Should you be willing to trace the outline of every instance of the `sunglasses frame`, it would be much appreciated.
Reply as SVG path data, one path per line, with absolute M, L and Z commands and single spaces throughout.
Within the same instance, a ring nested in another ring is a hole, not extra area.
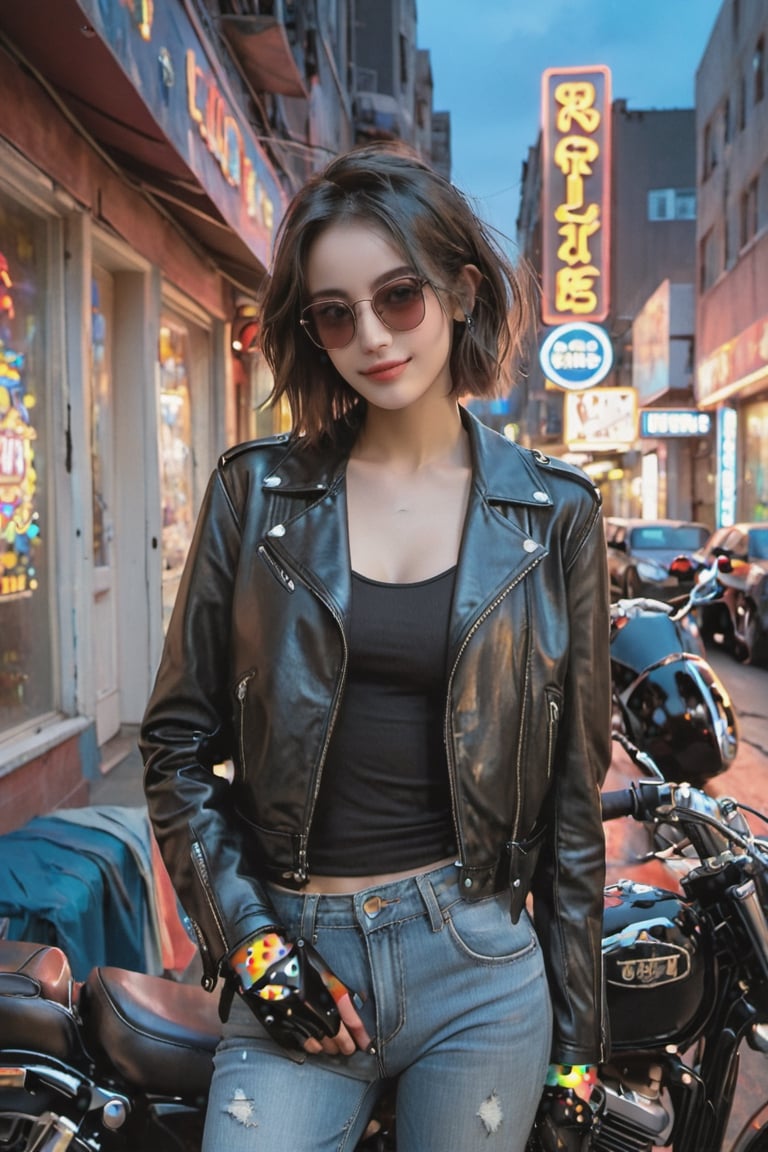
M 314 346 L 323 351 L 337 351 L 349 346 L 355 338 L 357 331 L 357 315 L 355 309 L 357 305 L 364 302 L 371 303 L 372 309 L 377 318 L 388 330 L 402 332 L 413 331 L 423 323 L 426 313 L 426 299 L 424 295 L 424 286 L 431 283 L 427 277 L 418 276 L 414 274 L 397 276 L 381 285 L 371 298 L 362 298 L 351 303 L 337 298 L 324 299 L 312 303 L 303 308 L 298 322 Z M 375 298 L 386 289 L 400 282 L 414 282 L 420 287 L 423 307 L 422 315 L 419 321 L 411 327 L 401 328 L 393 327 L 384 319 L 374 305 Z M 305 314 L 319 304 L 339 304 L 348 309 L 352 317 L 352 334 L 346 343 L 329 348 L 317 341 L 311 333 L 310 328 L 313 322 L 309 319 L 305 319 Z

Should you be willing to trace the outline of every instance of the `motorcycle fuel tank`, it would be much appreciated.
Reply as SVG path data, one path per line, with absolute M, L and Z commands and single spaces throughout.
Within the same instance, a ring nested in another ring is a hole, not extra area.
M 696 1038 L 710 1009 L 714 982 L 714 958 L 706 951 L 698 914 L 676 893 L 624 879 L 606 888 L 604 905 L 603 950 L 611 1045 L 613 1051 L 657 1049 L 669 1044 L 686 1047 Z

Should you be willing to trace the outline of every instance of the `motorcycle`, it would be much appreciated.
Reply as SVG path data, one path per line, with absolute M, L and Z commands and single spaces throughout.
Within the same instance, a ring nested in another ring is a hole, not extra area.
M 623 879 L 605 889 L 603 949 L 612 1056 L 598 1071 L 605 1098 L 604 1112 L 592 1146 L 596 1152 L 650 1152 L 653 1147 L 670 1147 L 675 1152 L 721 1152 L 735 1096 L 742 1040 L 757 1052 L 768 1055 L 768 840 L 754 834 L 746 813 L 768 824 L 768 817 L 727 797 L 716 799 L 690 784 L 663 781 L 656 777 L 636 780 L 629 788 L 603 794 L 604 820 L 628 817 L 643 822 L 676 823 L 682 835 L 679 853 L 687 871 L 678 879 L 682 893 Z M 762 1101 L 736 1138 L 729 1152 L 768 1152 L 768 1101 Z M 632 758 L 643 764 L 642 752 Z
M 735 758 L 738 746 L 737 722 L 727 690 L 708 663 L 694 618 L 696 608 L 722 595 L 719 561 L 702 570 L 689 595 L 667 602 L 646 598 L 622 599 L 611 605 L 611 638 L 610 642 L 614 730 L 627 736 L 632 743 L 651 756 L 666 780 L 703 787 L 707 781 L 727 770 Z
M 603 947 L 612 1056 L 599 1069 L 602 1116 L 591 1143 L 595 1152 L 650 1152 L 653 1147 L 670 1147 L 675 1152 L 720 1152 L 734 1100 L 742 1041 L 768 1055 L 768 840 L 753 833 L 746 812 L 768 823 L 767 818 L 729 798 L 714 799 L 690 784 L 664 781 L 657 776 L 637 778 L 629 788 L 603 794 L 604 820 L 628 817 L 645 824 L 656 821 L 679 826 L 686 869 L 677 892 L 624 879 L 606 888 Z M 194 1152 L 199 1149 L 206 1094 L 219 1027 L 214 998 L 197 987 L 113 968 L 95 968 L 81 986 L 73 983 L 65 956 L 57 947 L 0 940 L 0 1151 L 9 1152 L 104 1152 L 142 1148 L 143 1152 Z M 742 1130 L 729 1152 L 768 1152 L 768 1104 L 765 1100 Z M 393 1131 L 384 1126 L 359 1147 L 382 1152 L 395 1148 Z M 650 765 L 648 756 L 621 739 L 638 766 Z

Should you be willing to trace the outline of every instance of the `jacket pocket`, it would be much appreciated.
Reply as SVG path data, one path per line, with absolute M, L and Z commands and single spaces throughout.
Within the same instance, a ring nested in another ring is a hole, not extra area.
M 295 590 L 295 583 L 293 578 L 289 572 L 273 557 L 264 545 L 259 545 L 258 550 L 258 555 L 265 564 L 268 569 L 284 590 L 293 593 Z
M 551 779 L 553 771 L 560 719 L 562 699 L 562 693 L 556 688 L 545 688 L 546 726 L 547 733 L 546 754 L 546 770 L 547 780 Z
M 508 883 L 510 894 L 510 913 L 513 923 L 517 923 L 527 898 L 544 839 L 548 829 L 545 823 L 521 841 L 508 841 L 505 847 L 508 857 Z

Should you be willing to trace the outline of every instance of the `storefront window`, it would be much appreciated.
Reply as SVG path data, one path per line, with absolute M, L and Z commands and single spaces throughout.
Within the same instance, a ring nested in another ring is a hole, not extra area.
M 51 613 L 51 527 L 48 499 L 49 478 L 46 427 L 45 301 L 46 297 L 46 235 L 44 223 L 0 192 L 0 736 L 54 708 L 54 688 Z
M 160 433 L 160 448 L 162 523 L 163 616 L 165 626 L 170 616 L 183 566 L 192 537 L 195 516 L 190 373 L 189 333 L 184 322 L 164 316 L 161 321 L 159 354 L 161 378 L 160 397 L 161 412 Z
M 111 416 L 111 341 L 112 283 L 108 274 L 101 269 L 94 268 L 92 288 L 91 438 L 93 524 L 93 564 L 99 568 L 109 565 L 112 539 L 111 497 L 108 473 L 112 443 Z
M 743 505 L 743 519 L 750 521 L 768 521 L 768 401 L 763 401 L 745 406 L 744 415 L 745 439 Z

